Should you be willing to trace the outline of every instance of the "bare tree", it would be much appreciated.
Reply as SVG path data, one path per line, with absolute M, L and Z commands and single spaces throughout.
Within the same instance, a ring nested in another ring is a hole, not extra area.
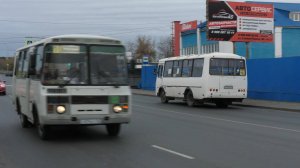
M 151 37 L 147 36 L 138 36 L 136 42 L 136 48 L 135 53 L 136 59 L 142 59 L 143 57 L 147 55 L 149 57 L 149 61 L 152 62 L 155 60 L 156 51 L 155 48 L 155 42 Z
M 158 43 L 157 48 L 158 52 L 157 57 L 158 55 L 157 59 L 160 59 L 169 57 L 173 56 L 172 53 L 172 40 L 171 36 L 166 36 L 168 37 L 161 37 L 159 42 Z

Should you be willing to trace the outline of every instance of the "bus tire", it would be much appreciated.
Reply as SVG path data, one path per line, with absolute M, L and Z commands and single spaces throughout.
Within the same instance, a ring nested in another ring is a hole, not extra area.
M 43 125 L 40 123 L 38 113 L 35 107 L 33 108 L 34 124 L 37 130 L 38 134 L 38 135 L 40 138 L 40 139 L 44 140 L 48 140 L 49 138 L 50 126 L 44 125 Z
M 218 108 L 227 108 L 228 107 L 228 103 L 224 102 L 217 102 L 216 105 Z
M 117 124 L 119 123 L 115 124 L 107 124 L 106 127 L 107 132 L 109 136 L 113 136 L 114 137 L 119 135 L 121 127 L 121 124 Z
M 163 90 L 161 90 L 160 95 L 161 103 L 168 103 L 169 100 L 168 99 L 166 95 L 166 92 Z
M 194 99 L 192 91 L 188 91 L 186 98 L 187 105 L 191 107 L 195 106 L 196 102 L 196 100 Z
M 19 114 L 20 121 L 22 128 L 26 128 L 30 127 L 31 124 L 30 123 L 28 120 L 28 117 L 22 113 Z

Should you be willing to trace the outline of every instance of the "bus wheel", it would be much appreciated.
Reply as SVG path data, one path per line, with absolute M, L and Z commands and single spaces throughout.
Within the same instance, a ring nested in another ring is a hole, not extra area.
M 22 113 L 20 113 L 19 116 L 22 128 L 28 128 L 30 126 L 30 122 L 28 120 L 27 116 Z
M 218 108 L 227 108 L 228 106 L 229 105 L 225 102 L 217 102 L 216 105 Z
M 160 94 L 160 98 L 162 103 L 168 103 L 169 100 L 168 99 L 166 96 L 166 93 L 163 89 Z
M 119 133 L 121 128 L 121 124 L 107 124 L 106 127 L 107 132 L 109 136 L 117 136 Z
M 194 99 L 192 91 L 190 91 L 187 93 L 186 100 L 188 106 L 192 107 L 196 104 L 196 100 Z
M 40 138 L 40 139 L 45 140 L 49 139 L 49 126 L 39 124 L 38 126 L 37 124 L 37 128 L 38 134 Z
M 49 139 L 49 126 L 45 125 L 42 125 L 39 120 L 39 118 L 36 111 L 34 113 L 34 121 L 38 134 L 40 138 L 40 139 L 45 140 Z

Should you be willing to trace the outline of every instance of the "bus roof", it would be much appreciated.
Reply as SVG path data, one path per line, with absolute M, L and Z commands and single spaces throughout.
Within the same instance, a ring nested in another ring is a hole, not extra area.
M 215 52 L 217 53 L 204 54 L 200 55 L 194 55 L 184 56 L 172 57 L 166 58 L 159 60 L 160 63 L 170 60 L 176 60 L 187 59 L 204 58 L 225 58 L 242 59 L 246 59 L 243 57 L 235 54 L 227 53 L 219 53 Z
M 93 44 L 97 44 L 116 45 L 122 45 L 121 41 L 117 39 L 103 36 L 92 35 L 78 34 L 70 34 L 68 35 L 64 35 L 54 36 L 47 38 L 41 40 L 33 43 L 29 45 L 19 48 L 17 51 L 24 49 L 41 44 L 46 43 L 52 43 L 50 42 L 57 43 L 57 42 L 64 43 L 78 43 Z

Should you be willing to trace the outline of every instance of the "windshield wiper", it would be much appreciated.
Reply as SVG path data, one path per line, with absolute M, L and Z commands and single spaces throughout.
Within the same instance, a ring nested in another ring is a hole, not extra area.
M 69 84 L 69 83 L 77 77 L 78 77 L 78 73 L 76 72 L 75 72 L 69 76 L 72 76 L 68 78 L 71 78 L 64 83 L 63 84 L 59 84 L 59 88 L 62 88 Z

